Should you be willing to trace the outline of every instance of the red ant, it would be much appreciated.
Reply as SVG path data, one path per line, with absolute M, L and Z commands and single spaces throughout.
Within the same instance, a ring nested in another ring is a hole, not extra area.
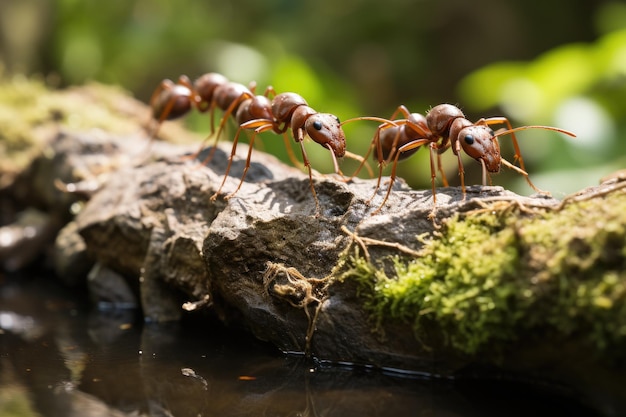
M 247 99 L 242 102 L 237 111 L 235 118 L 239 127 L 233 140 L 233 144 L 224 176 L 222 181 L 218 189 L 209 199 L 215 200 L 223 187 L 229 174 L 233 159 L 236 153 L 236 150 L 243 124 L 253 120 L 267 120 L 273 122 L 274 120 L 272 113 L 271 101 L 268 97 L 269 93 L 274 91 L 271 87 L 267 87 L 265 95 L 258 95 Z M 249 142 L 249 148 L 245 167 L 239 184 L 235 191 L 228 195 L 226 199 L 230 198 L 238 192 L 242 185 L 250 165 L 251 156 L 255 137 L 262 130 L 256 129 Z M 289 145 L 286 137 L 284 138 L 290 159 L 297 165 L 298 163 Z M 263 131 L 272 129 L 277 134 L 284 133 L 279 130 L 278 124 L 274 123 L 271 127 L 264 130 Z
M 216 137 L 216 143 L 229 115 L 234 114 L 239 127 L 235 136 L 231 153 L 224 178 L 220 186 L 210 199 L 215 200 L 224 185 L 232 164 L 240 134 L 242 129 L 254 129 L 243 174 L 238 188 L 226 198 L 232 197 L 240 188 L 249 168 L 253 142 L 256 134 L 271 130 L 278 134 L 283 134 L 290 128 L 296 142 L 300 143 L 304 166 L 308 169 L 311 188 L 316 204 L 316 211 L 319 211 L 319 204 L 312 180 L 312 170 L 302 140 L 307 135 L 318 143 L 331 151 L 335 172 L 344 177 L 338 166 L 337 158 L 347 156 L 360 161 L 362 167 L 364 160 L 360 157 L 345 150 L 345 137 L 338 118 L 332 114 L 319 113 L 312 109 L 302 97 L 294 93 L 284 93 L 277 95 L 271 102 L 267 96 L 275 93 L 271 86 L 267 88 L 263 96 L 253 95 L 254 87 L 248 88 L 240 84 L 228 81 L 226 77 L 216 73 L 209 73 L 200 77 L 192 84 L 187 76 L 181 76 L 176 84 L 169 80 L 164 80 L 151 96 L 152 117 L 159 123 L 151 136 L 154 137 L 163 121 L 183 116 L 194 107 L 201 112 L 210 112 L 212 134 L 214 130 L 213 114 L 216 106 L 224 111 Z M 284 136 L 288 155 L 295 166 L 299 164 L 289 145 L 288 139 Z M 204 162 L 206 164 L 212 157 L 215 150 L 215 145 Z
M 240 126 L 233 141 L 233 146 L 224 178 L 219 188 L 211 198 L 212 200 L 216 199 L 227 178 L 236 149 L 240 133 L 244 129 L 253 129 L 254 132 L 250 140 L 250 145 L 243 174 L 238 187 L 226 199 L 232 197 L 241 187 L 250 164 L 251 153 L 254 139 L 257 134 L 271 130 L 277 134 L 283 134 L 290 128 L 294 139 L 300 146 L 304 165 L 308 171 L 311 190 L 316 204 L 316 212 L 319 212 L 319 203 L 313 181 L 311 166 L 303 142 L 307 135 L 316 142 L 330 151 L 333 161 L 335 172 L 343 177 L 336 158 L 347 156 L 364 162 L 362 158 L 347 151 L 345 137 L 339 119 L 334 115 L 326 113 L 319 113 L 309 106 L 305 99 L 298 94 L 289 92 L 276 95 L 270 102 L 267 97 L 269 92 L 273 92 L 270 86 L 264 96 L 257 96 L 242 103 L 236 115 L 237 122 Z M 287 149 L 291 149 L 285 135 Z
M 150 100 L 150 106 L 152 110 L 152 119 L 157 121 L 157 125 L 150 137 L 156 136 L 159 127 L 166 120 L 171 120 L 182 116 L 189 112 L 193 106 L 202 113 L 213 110 L 214 94 L 217 87 L 230 83 L 227 78 L 217 73 L 208 73 L 198 78 L 193 84 L 186 75 L 181 75 L 176 83 L 168 79 L 163 80 L 153 93 Z M 211 126 L 213 131 L 213 114 L 211 114 Z
M 560 132 L 575 137 L 573 133 L 559 128 L 547 126 L 525 126 L 513 128 L 509 120 L 503 117 L 482 118 L 474 123 L 468 120 L 458 107 L 448 104 L 440 104 L 431 109 L 425 117 L 416 113 L 410 113 L 405 106 L 400 106 L 390 118 L 393 119 L 398 113 L 402 113 L 406 119 L 397 120 L 387 120 L 378 127 L 366 156 L 374 149 L 379 165 L 379 175 L 374 196 L 379 188 L 384 165 L 393 159 L 392 171 L 388 188 L 383 201 L 374 214 L 379 212 L 384 206 L 391 192 L 396 176 L 397 161 L 407 158 L 424 145 L 429 144 L 433 203 L 433 211 L 436 205 L 436 194 L 435 183 L 436 175 L 434 159 L 437 154 L 438 166 L 444 186 L 448 185 L 442 169 L 440 155 L 450 147 L 457 157 L 463 197 L 464 200 L 466 195 L 464 176 L 464 170 L 461 158 L 461 150 L 482 164 L 482 184 L 486 185 L 488 173 L 498 173 L 502 164 L 523 175 L 532 189 L 540 193 L 550 194 L 536 187 L 531 181 L 525 167 L 515 133 L 517 131 L 534 128 Z M 499 143 L 497 138 L 511 133 L 515 155 L 514 159 L 519 162 L 519 167 L 501 157 Z M 507 129 L 495 132 L 488 126 L 496 124 L 505 124 Z M 344 122 L 345 123 L 356 120 L 382 120 L 375 117 L 358 117 Z M 359 167 L 353 176 L 357 174 L 361 167 Z
M 170 120 L 183 116 L 194 107 L 202 113 L 209 111 L 210 115 L 211 133 L 214 133 L 214 112 L 216 107 L 220 108 L 224 113 L 219 125 L 215 140 L 216 144 L 229 116 L 235 114 L 242 103 L 247 100 L 254 98 L 254 83 L 249 88 L 239 83 L 232 82 L 222 75 L 217 73 L 207 73 L 195 80 L 192 84 L 189 78 L 182 74 L 176 84 L 169 79 L 163 80 L 153 93 L 149 103 L 152 110 L 152 118 L 157 121 L 157 125 L 151 135 L 151 139 L 155 136 L 161 124 L 166 120 Z M 209 155 L 203 163 L 208 163 L 215 151 L 214 145 Z M 193 155 L 194 159 L 200 152 L 202 147 Z

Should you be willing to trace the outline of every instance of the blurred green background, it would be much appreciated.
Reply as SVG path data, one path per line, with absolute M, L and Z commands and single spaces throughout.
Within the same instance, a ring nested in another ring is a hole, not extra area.
M 53 86 L 76 85 L 92 80 L 123 86 L 145 103 L 161 80 L 186 74 L 193 78 L 210 71 L 218 71 L 230 79 L 246 84 L 255 79 L 261 91 L 270 83 L 278 91 L 293 91 L 302 95 L 317 111 L 334 113 L 342 119 L 363 115 L 389 116 L 401 103 L 422 114 L 436 104 L 448 102 L 460 106 L 470 120 L 493 116 L 507 116 L 514 125 L 549 124 L 574 131 L 579 136 L 573 140 L 557 133 L 534 130 L 520 132 L 518 137 L 532 181 L 557 197 L 597 183 L 600 177 L 626 166 L 626 3 L 611 1 L 569 1 L 433 0 L 341 1 L 235 0 L 231 1 L 153 0 L 0 0 L 0 57 L 4 75 L 41 75 Z M 429 187 L 428 152 L 421 151 L 400 165 L 400 173 L 413 187 Z M 348 149 L 363 155 L 377 126 L 372 121 L 347 125 Z M 506 169 L 492 181 L 526 195 L 533 193 L 520 176 Z M 307 145 L 314 167 L 323 172 L 333 171 L 330 158 L 324 149 L 311 142 Z M 283 143 L 271 134 L 264 135 L 263 149 L 284 157 Z M 451 183 L 458 184 L 455 159 L 450 151 L 443 159 Z M 480 164 L 466 160 L 468 183 L 480 183 Z M 208 117 L 195 114 L 186 119 L 191 127 L 207 133 Z M 503 137 L 503 156 L 512 161 L 510 139 Z

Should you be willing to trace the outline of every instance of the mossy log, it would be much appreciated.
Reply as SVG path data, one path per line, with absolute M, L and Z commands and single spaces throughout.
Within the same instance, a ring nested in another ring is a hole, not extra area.
M 189 159 L 196 146 L 156 141 L 150 144 L 143 125 L 148 118 L 148 109 L 119 92 L 92 86 L 67 93 L 38 91 L 39 98 L 55 105 L 32 117 L 38 125 L 50 128 L 39 153 L 19 170 L 3 172 L 2 198 L 11 201 L 2 222 L 4 232 L 19 212 L 36 209 L 50 217 L 48 235 L 57 236 L 53 260 L 61 279 L 70 285 L 89 284 L 96 304 L 140 305 L 146 318 L 155 321 L 179 320 L 183 315 L 213 314 L 229 325 L 242 327 L 285 352 L 303 353 L 329 363 L 349 363 L 441 376 L 507 376 L 558 383 L 583 392 L 592 400 L 617 399 L 624 386 L 626 352 L 626 181 L 619 175 L 560 201 L 540 196 L 522 197 L 498 187 L 470 186 L 465 197 L 457 187 L 438 188 L 435 216 L 431 191 L 412 190 L 399 181 L 382 213 L 373 215 L 381 196 L 368 205 L 376 180 L 342 181 L 334 175 L 316 175 L 314 183 L 321 209 L 317 212 L 306 174 L 256 150 L 245 183 L 232 199 L 223 198 L 237 187 L 245 162 L 246 146 L 241 145 L 221 194 L 211 200 L 222 179 L 231 145 L 221 143 L 209 164 L 200 163 L 207 153 Z M 90 129 L 90 113 L 110 116 L 99 130 Z M 190 136 L 166 125 L 163 136 Z M 91 100 L 88 106 L 69 106 L 78 98 Z M 71 120 L 81 120 L 80 126 L 71 126 Z

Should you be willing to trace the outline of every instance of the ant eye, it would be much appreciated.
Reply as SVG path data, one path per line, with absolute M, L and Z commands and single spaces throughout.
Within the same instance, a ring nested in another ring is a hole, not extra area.
M 319 121 L 314 121 L 313 123 L 313 127 L 317 130 L 319 131 L 322 130 L 322 123 Z
M 473 136 L 469 134 L 464 137 L 465 144 L 471 145 L 473 144 L 475 140 Z
M 339 118 L 335 116 L 335 118 L 338 124 L 342 124 L 341 123 Z
M 495 134 L 495 132 L 491 129 L 489 129 L 489 133 L 491 137 L 492 135 L 492 138 Z

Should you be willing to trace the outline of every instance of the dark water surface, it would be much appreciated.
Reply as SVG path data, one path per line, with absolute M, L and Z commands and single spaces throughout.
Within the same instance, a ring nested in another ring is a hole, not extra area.
M 184 323 L 173 325 L 144 324 L 134 311 L 93 311 L 53 284 L 29 278 L 18 280 L 0 276 L 0 416 L 189 416 L 395 416 L 460 416 L 601 416 L 572 398 L 512 383 L 445 381 L 360 368 L 320 365 L 300 357 L 285 355 L 241 333 L 234 334 L 216 323 Z

